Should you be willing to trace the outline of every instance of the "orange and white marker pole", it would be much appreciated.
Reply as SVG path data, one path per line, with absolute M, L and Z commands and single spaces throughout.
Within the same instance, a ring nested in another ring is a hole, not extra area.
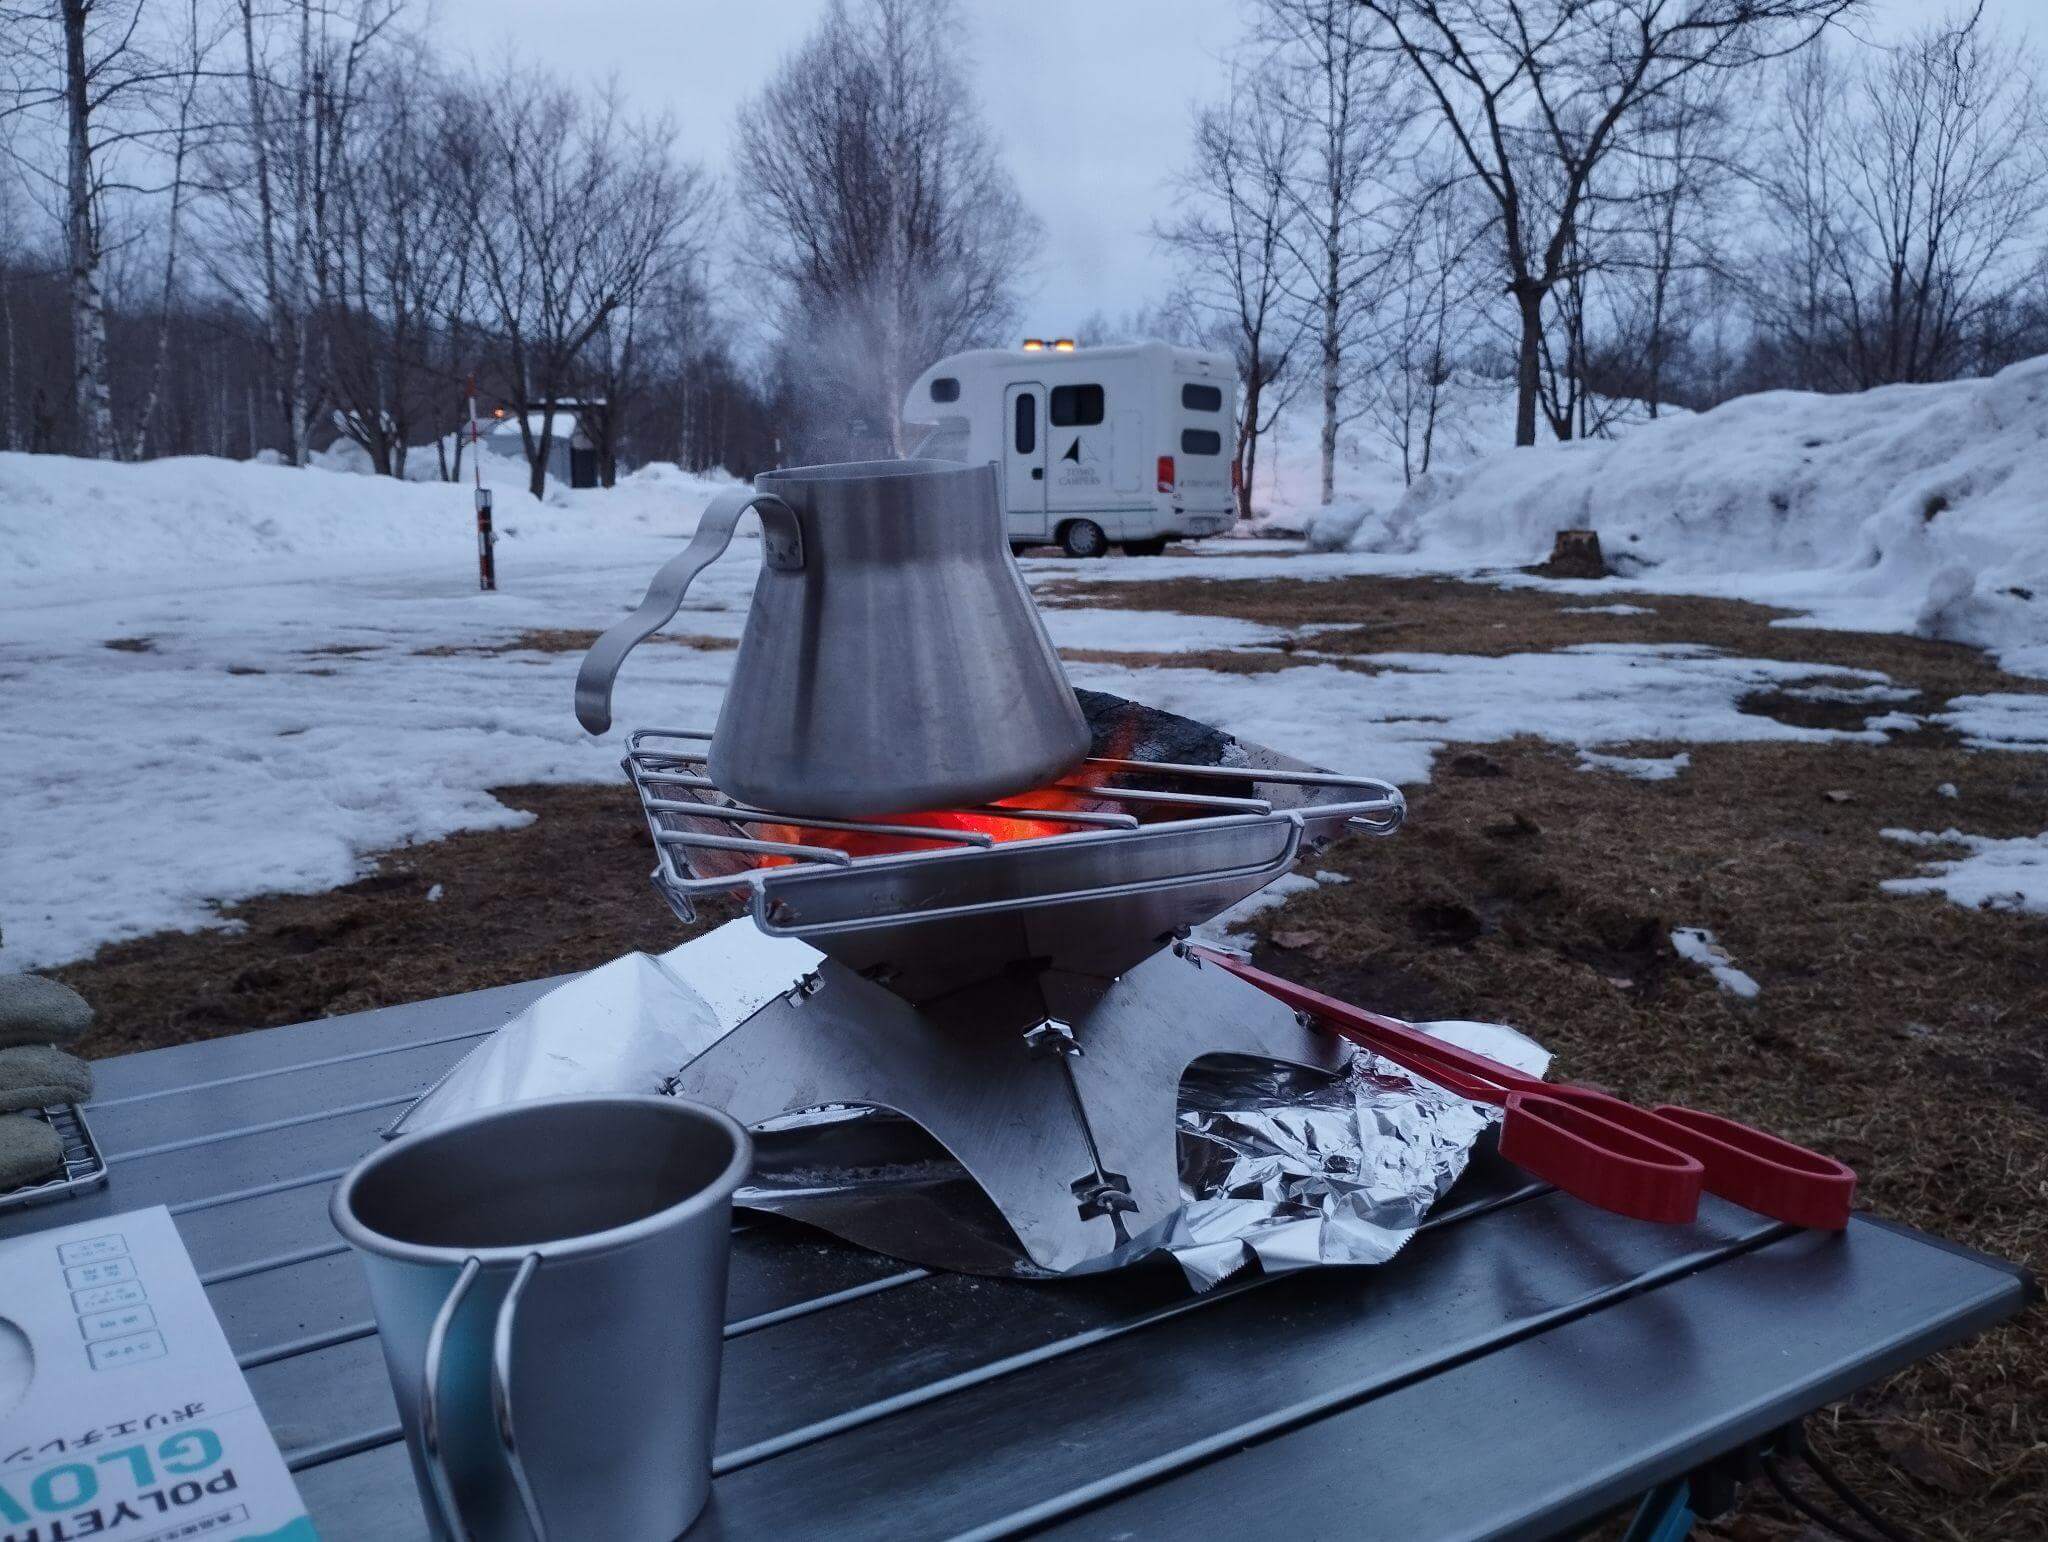
M 468 406 L 471 440 L 480 588 L 484 592 L 495 591 L 494 535 L 492 521 L 492 493 L 481 481 L 480 437 L 474 378 L 472 374 L 468 381 Z

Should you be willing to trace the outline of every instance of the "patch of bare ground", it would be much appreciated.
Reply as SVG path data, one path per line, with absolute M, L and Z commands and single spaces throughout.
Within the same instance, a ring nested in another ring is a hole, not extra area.
M 595 629 L 529 629 L 508 640 L 493 644 L 441 644 L 413 650 L 416 657 L 486 656 L 527 651 L 553 654 L 586 652 L 601 634 Z M 736 639 L 697 634 L 656 633 L 648 642 L 684 646 L 700 651 L 733 651 L 739 646 Z
M 1412 651 L 1503 655 L 1594 643 L 1707 645 L 1745 656 L 1839 668 L 1876 669 L 1932 698 L 1984 691 L 2048 692 L 2048 682 L 2008 675 L 1972 646 L 1913 637 L 1771 625 L 1792 612 L 1737 601 L 1645 593 L 1620 587 L 1586 596 L 1443 579 L 1358 576 L 1320 580 L 1179 578 L 1155 582 L 1054 580 L 1036 591 L 1045 603 L 1232 617 L 1280 629 L 1316 626 L 1330 629 L 1268 649 L 1218 651 L 1215 667 L 1243 670 L 1274 654 L 1306 663 L 1303 652 L 1336 656 Z M 1592 608 L 1620 603 L 1638 607 L 1649 614 L 1596 613 Z
M 82 1050 L 105 1056 L 590 968 L 630 950 L 658 951 L 738 913 L 729 903 L 705 904 L 696 929 L 680 925 L 646 882 L 654 854 L 630 791 L 620 786 L 495 788 L 499 799 L 538 818 L 520 829 L 463 834 L 382 854 L 369 877 L 325 894 L 264 896 L 223 910 L 233 932 L 165 933 L 105 947 L 89 960 L 50 971 L 79 990 L 96 1007 L 97 1021 Z
M 1577 770 L 1573 753 L 1531 740 L 1485 747 L 1500 775 L 1443 775 L 1415 793 L 1410 825 L 1389 843 L 1345 842 L 1317 862 L 1356 881 L 1310 891 L 1258 919 L 1260 963 L 1342 996 L 1415 1017 L 1486 1017 L 1526 1026 L 1557 1053 L 1556 1074 L 1595 1082 L 1638 1100 L 1675 1101 L 1725 1112 L 1840 1156 L 1862 1173 L 1864 1202 L 1881 1212 L 2042 1271 L 2048 1249 L 2048 918 L 1965 910 L 1940 899 L 1886 895 L 1880 881 L 1916 871 L 1916 853 L 1877 835 L 1883 826 L 2029 834 L 2048 827 L 2044 758 L 1933 746 L 1694 745 L 1686 774 L 1660 784 Z M 1855 1398 L 1814 1421 L 1814 1440 L 1887 1515 L 1916 1535 L 1980 1538 L 2048 1535 L 2048 1332 L 2039 1311 Z M 1762 988 L 1754 1002 L 1734 998 L 1673 953 L 1668 934 L 1676 926 L 1707 926 Z M 1800 1536 L 1789 1512 L 1760 1490 L 1720 1534 L 1748 1539 Z M 1945 781 L 1963 790 L 1960 804 L 1934 792 Z M 1630 753 L 1664 754 L 1680 746 L 1641 745 Z

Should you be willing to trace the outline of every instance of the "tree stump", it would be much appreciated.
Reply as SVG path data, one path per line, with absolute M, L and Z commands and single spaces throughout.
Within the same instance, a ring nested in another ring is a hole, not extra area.
M 1589 529 L 1564 529 L 1556 532 L 1553 551 L 1544 569 L 1551 576 L 1565 578 L 1602 578 L 1610 575 L 1604 559 L 1597 531 Z

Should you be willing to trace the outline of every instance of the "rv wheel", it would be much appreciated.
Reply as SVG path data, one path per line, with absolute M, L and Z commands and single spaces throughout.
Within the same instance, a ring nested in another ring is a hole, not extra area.
M 1076 520 L 1066 525 L 1061 532 L 1061 546 L 1066 555 L 1073 558 L 1093 558 L 1107 555 L 1107 540 L 1100 526 L 1089 520 Z
M 1121 542 L 1122 551 L 1128 556 L 1158 556 L 1164 553 L 1168 543 L 1168 537 L 1161 536 L 1142 540 Z

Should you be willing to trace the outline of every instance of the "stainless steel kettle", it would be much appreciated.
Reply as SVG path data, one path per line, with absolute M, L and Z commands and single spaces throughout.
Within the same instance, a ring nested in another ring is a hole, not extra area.
M 628 651 L 674 617 L 692 580 L 727 548 L 742 513 L 756 509 L 763 528 L 763 565 L 709 753 L 711 778 L 728 794 L 765 810 L 832 817 L 884 814 L 976 803 L 1041 786 L 1077 766 L 1090 749 L 1088 727 L 1009 549 L 992 467 L 909 459 L 770 471 L 710 502 L 686 551 L 659 570 L 638 610 L 600 637 L 584 658 L 576 684 L 576 716 L 592 734 L 608 729 L 613 681 Z

